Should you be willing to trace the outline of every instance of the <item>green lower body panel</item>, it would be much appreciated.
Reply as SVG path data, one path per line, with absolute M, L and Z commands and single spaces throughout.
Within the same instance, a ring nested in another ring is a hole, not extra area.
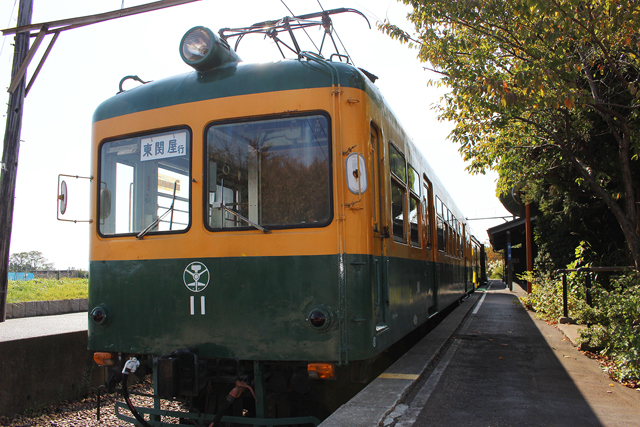
M 456 301 L 468 291 L 464 267 L 407 259 L 355 255 L 140 260 L 130 261 L 91 261 L 90 266 L 89 307 L 104 306 L 108 318 L 101 323 L 89 321 L 89 346 L 90 350 L 152 355 L 163 355 L 182 348 L 197 348 L 201 358 L 226 358 L 273 361 L 335 361 L 341 363 L 372 358 L 425 322 L 431 315 Z M 310 313 L 320 310 L 328 319 L 324 327 L 313 327 L 309 320 Z
M 180 259 L 90 262 L 89 304 L 91 308 L 102 304 L 107 307 L 109 319 L 101 324 L 89 321 L 89 348 L 96 351 L 108 351 L 139 354 L 166 354 L 178 348 L 198 348 L 201 357 L 237 358 L 247 360 L 336 360 L 339 343 L 338 313 L 339 305 L 339 256 L 319 256 L 315 257 L 299 257 Z M 332 323 L 324 330 L 315 330 L 306 319 L 314 307 L 323 307 L 332 317 Z

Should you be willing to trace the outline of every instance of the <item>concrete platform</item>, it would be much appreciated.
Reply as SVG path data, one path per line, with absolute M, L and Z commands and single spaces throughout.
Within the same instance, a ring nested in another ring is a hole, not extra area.
M 580 336 L 581 332 L 587 328 L 587 325 L 582 325 L 563 323 L 565 324 L 558 323 L 556 326 L 574 346 L 579 347 L 578 339 Z
M 4 322 L 0 323 L 0 343 L 8 341 L 19 340 L 73 332 L 87 331 L 88 315 L 86 311 L 76 313 L 46 316 L 27 317 L 23 317 L 12 319 L 8 319 Z
M 87 349 L 87 312 L 69 314 L 11 319 L 0 323 L 0 415 L 10 415 L 71 399 L 86 395 L 88 387 L 97 387 L 106 381 L 106 370 L 97 366 L 93 361 L 92 355 Z
M 446 343 L 481 296 L 481 292 L 475 292 L 451 313 L 431 332 L 362 391 L 320 424 L 321 427 L 368 427 L 377 426 L 382 423 L 386 416 L 392 413 L 410 393 L 423 375 L 427 366 L 431 364 L 439 354 Z
M 640 391 L 632 390 L 614 382 L 604 373 L 598 363 L 579 352 L 575 345 L 581 326 L 549 324 L 523 308 L 517 298 L 526 294 L 518 285 L 510 292 L 501 282 L 494 282 L 489 290 L 477 293 L 459 307 L 428 336 L 375 381 L 325 421 L 320 426 L 386 427 L 493 426 L 640 426 Z

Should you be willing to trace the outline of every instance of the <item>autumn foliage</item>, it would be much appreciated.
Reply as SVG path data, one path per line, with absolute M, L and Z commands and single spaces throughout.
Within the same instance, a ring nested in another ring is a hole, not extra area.
M 438 77 L 433 83 L 450 88 L 438 107 L 442 119 L 454 121 L 456 127 L 449 137 L 460 146 L 460 152 L 470 164 L 469 170 L 480 173 L 492 168 L 500 173 L 498 191 L 503 192 L 518 184 L 523 189 L 525 199 L 532 200 L 537 196 L 525 189 L 536 187 L 543 190 L 549 186 L 548 178 L 555 178 L 558 170 L 570 170 L 569 181 L 575 188 L 603 201 L 623 232 L 631 260 L 640 267 L 640 169 L 638 156 L 640 147 L 640 78 L 640 2 L 629 0 L 515 0 L 511 1 L 475 0 L 402 0 L 414 8 L 409 17 L 415 26 L 415 32 L 407 32 L 386 21 L 380 28 L 391 36 L 416 48 L 419 56 Z

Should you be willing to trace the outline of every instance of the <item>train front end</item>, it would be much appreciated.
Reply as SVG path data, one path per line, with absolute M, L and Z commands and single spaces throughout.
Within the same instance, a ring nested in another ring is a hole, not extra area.
M 91 212 L 96 221 L 90 237 L 89 346 L 100 364 L 111 366 L 110 389 L 126 383 L 130 370 L 153 373 L 155 399 L 180 400 L 192 409 L 172 417 L 210 422 L 212 413 L 261 418 L 299 417 L 297 424 L 318 422 L 305 414 L 316 398 L 302 404 L 315 379 L 331 379 L 346 360 L 344 312 L 345 292 L 344 226 L 339 220 L 340 187 L 344 155 L 336 140 L 336 75 L 318 60 L 283 61 L 269 64 L 240 64 L 227 49 L 213 67 L 150 83 L 120 93 L 103 103 L 94 114 L 92 164 L 93 177 Z M 239 387 L 258 394 L 256 401 L 248 391 L 240 398 L 251 401 L 227 412 L 224 398 Z M 169 414 L 157 404 L 136 422 L 157 425 Z M 276 402 L 281 394 L 292 392 L 299 396 L 298 404 Z M 213 33 L 200 29 L 186 42 L 196 43 Z M 183 47 L 183 59 L 199 64 L 203 61 Z M 362 301 L 363 309 L 369 309 L 372 301 Z M 124 364 L 132 357 L 141 365 Z

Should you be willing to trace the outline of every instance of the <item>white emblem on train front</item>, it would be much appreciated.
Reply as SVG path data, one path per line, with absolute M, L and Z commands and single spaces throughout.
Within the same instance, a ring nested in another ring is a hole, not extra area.
M 207 286 L 209 282 L 210 277 L 210 273 L 205 265 L 199 262 L 191 262 L 185 269 L 183 276 L 184 283 L 186 287 L 190 290 L 194 292 L 200 292 L 204 290 Z

